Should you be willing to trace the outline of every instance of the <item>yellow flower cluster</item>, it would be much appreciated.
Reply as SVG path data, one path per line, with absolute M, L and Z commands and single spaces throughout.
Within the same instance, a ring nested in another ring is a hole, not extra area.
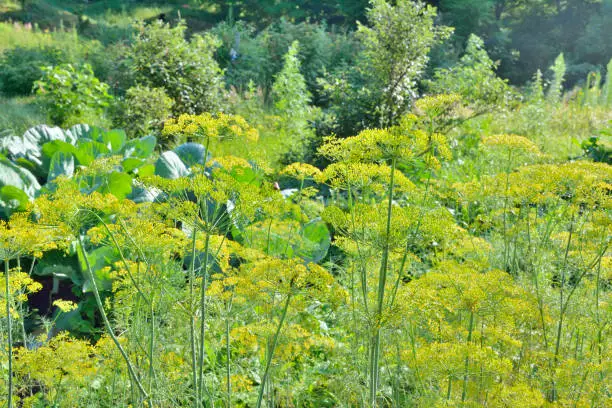
M 502 149 L 506 150 L 507 149 L 514 151 L 520 151 L 540 156 L 541 152 L 537 145 L 525 137 L 512 134 L 500 134 L 502 135 L 489 136 L 483 138 L 483 144 L 488 147 Z
M 366 129 L 355 136 L 343 139 L 327 138 L 324 143 L 319 149 L 319 153 L 323 156 L 336 161 L 359 162 L 377 162 L 394 159 L 407 159 L 413 156 L 414 151 L 414 139 L 412 135 L 406 132 L 393 132 L 387 129 Z
M 199 115 L 183 114 L 175 119 L 170 119 L 165 122 L 162 131 L 162 136 L 168 139 L 185 137 L 190 141 L 200 141 L 208 139 L 225 139 L 242 138 L 248 141 L 257 141 L 259 137 L 258 130 L 250 126 L 242 116 L 220 113 L 215 115 L 208 113 L 203 113 Z
M 438 94 L 436 95 L 428 96 L 418 99 L 415 103 L 415 107 L 418 113 L 428 118 L 435 118 L 439 116 L 448 114 L 457 108 L 462 99 L 460 95 L 456 94 Z
M 339 163 L 334 163 L 325 168 L 324 171 L 317 175 L 315 179 L 317 182 L 329 184 L 333 188 L 345 190 L 350 190 L 355 193 L 359 192 L 364 193 L 384 194 L 387 190 L 390 182 L 391 170 L 389 166 L 381 164 L 363 163 L 341 162 Z M 405 193 L 413 191 L 417 188 L 405 175 L 397 171 L 394 174 L 394 191 L 401 193 Z
M 230 155 L 224 156 L 216 157 L 207 162 L 206 166 L 213 166 L 217 165 L 224 169 L 229 170 L 233 169 L 237 167 L 248 168 L 252 168 L 252 165 L 248 161 L 243 158 Z
M 300 180 L 311 179 L 315 178 L 321 174 L 321 172 L 318 168 L 306 163 L 301 163 L 298 162 L 290 164 L 281 170 L 280 174 Z
M 78 307 L 74 302 L 60 299 L 53 301 L 53 305 L 57 307 L 62 312 L 66 313 L 77 309 Z
M 609 193 L 612 189 L 612 167 L 603 163 L 595 163 L 583 161 L 579 161 L 571 163 L 522 166 L 515 171 L 508 175 L 508 181 L 505 174 L 484 177 L 478 182 L 457 183 L 453 186 L 460 201 L 466 203 L 478 201 L 483 202 L 503 199 L 507 194 L 516 204 L 527 203 L 542 204 L 563 201 L 577 204 L 582 203 L 597 206 L 604 209 L 612 209 L 612 198 Z
M 38 282 L 34 280 L 26 273 L 22 272 L 18 269 L 13 269 L 9 271 L 9 287 L 11 299 L 16 302 L 26 302 L 28 295 L 38 292 L 42 289 L 42 285 Z M 0 299 L 6 299 L 6 290 L 3 284 L 0 290 Z M 19 318 L 20 316 L 18 312 L 11 305 L 11 316 L 14 318 Z M 6 317 L 6 308 L 0 308 L 0 317 Z M 0 279 L 4 282 L 4 274 L 0 272 Z

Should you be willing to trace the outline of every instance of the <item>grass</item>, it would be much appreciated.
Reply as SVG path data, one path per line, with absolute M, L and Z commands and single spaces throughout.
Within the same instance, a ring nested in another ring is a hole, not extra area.
M 0 131 L 5 130 L 10 130 L 16 134 L 20 134 L 32 126 L 47 122 L 47 116 L 35 102 L 35 96 L 30 97 L 6 99 L 8 98 L 0 98 Z

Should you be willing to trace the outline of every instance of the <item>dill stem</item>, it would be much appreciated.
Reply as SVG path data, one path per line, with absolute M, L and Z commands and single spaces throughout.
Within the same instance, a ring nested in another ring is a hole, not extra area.
M 268 381 L 269 374 L 273 357 L 280 335 L 281 330 L 285 320 L 289 306 L 292 297 L 292 293 L 290 292 L 287 297 L 287 299 L 283 308 L 280 320 L 270 346 L 268 350 L 268 354 L 266 362 L 266 365 L 260 386 L 258 396 L 256 407 L 261 408 L 263 398 L 264 390 Z
M 85 250 L 82 236 L 79 235 L 78 239 L 80 248 L 82 253 L 92 286 L 92 290 L 101 316 L 107 331 L 126 363 L 130 376 L 138 388 L 138 389 L 143 397 L 148 400 L 151 398 L 143 387 L 126 352 L 121 345 L 114 333 L 104 309 L 95 278 Z
M 204 267 L 202 271 L 202 276 L 200 300 L 200 315 L 201 313 L 199 347 L 198 366 L 199 374 L 197 391 L 198 389 L 198 399 L 201 403 L 204 386 L 203 381 L 204 355 L 206 318 L 206 295 L 207 283 L 208 265 L 209 255 L 210 233 L 206 230 L 205 238 L 204 255 L 205 253 Z
M 12 356 L 13 339 L 12 338 L 12 323 L 10 309 L 10 295 L 9 260 L 5 258 L 4 260 L 5 274 L 6 307 L 7 319 L 7 335 L 8 357 L 8 369 L 7 398 L 7 407 L 12 408 L 13 379 Z

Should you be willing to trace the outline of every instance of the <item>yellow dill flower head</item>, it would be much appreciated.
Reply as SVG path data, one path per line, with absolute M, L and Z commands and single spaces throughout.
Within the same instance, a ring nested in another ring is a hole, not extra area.
M 252 379 L 247 376 L 243 374 L 232 374 L 230 377 L 232 388 L 233 391 L 239 393 L 245 393 L 249 392 L 253 390 L 255 384 Z M 224 382 L 228 381 L 224 376 Z M 224 383 L 224 388 L 226 385 Z
M 367 129 L 354 136 L 339 140 L 332 138 L 328 138 L 319 150 L 319 154 L 335 161 L 362 162 L 376 162 L 394 159 L 407 159 L 413 155 L 413 139 L 410 134 L 403 132 L 392 132 L 387 129 Z
M 161 133 L 163 138 L 176 141 L 185 139 L 189 141 L 201 141 L 209 139 L 217 139 L 222 140 L 226 139 L 241 138 L 245 140 L 254 142 L 258 140 L 259 136 L 257 129 L 250 126 L 242 116 L 220 113 L 214 115 L 210 113 L 203 113 L 199 115 L 183 114 L 175 119 L 170 119 L 165 122 Z
M 315 177 L 316 182 L 327 183 L 332 187 L 338 189 L 365 192 L 372 192 L 376 194 L 381 194 L 385 193 L 390 182 L 391 171 L 391 167 L 382 164 L 364 163 L 346 163 L 342 162 L 329 165 L 326 169 Z M 395 191 L 399 193 L 411 192 L 416 189 L 415 185 L 405 176 L 400 172 L 395 172 L 394 177 Z
M 119 155 L 113 156 L 100 158 L 96 159 L 90 163 L 87 167 L 83 167 L 79 169 L 79 175 L 94 176 L 98 176 L 101 174 L 107 174 L 113 171 L 120 169 L 120 165 L 124 157 Z
M 17 268 L 9 270 L 10 281 L 9 279 L 9 289 L 11 297 L 18 302 L 23 302 L 27 301 L 28 296 L 41 290 L 42 286 L 40 283 L 34 280 L 26 273 L 22 272 Z M 11 316 L 15 318 L 19 318 L 19 313 L 15 308 L 11 307 Z M 0 298 L 6 299 L 6 290 L 3 286 L 0 290 Z M 6 309 L 0 311 L 0 317 L 6 317 Z M 4 274 L 0 272 L 0 278 L 4 280 Z
M 54 241 L 56 240 L 55 231 L 47 227 L 42 227 L 29 221 L 25 217 L 27 213 L 15 214 L 8 223 L 0 220 L 0 259 L 7 260 L 26 255 L 30 255 L 40 257 L 44 251 L 56 248 Z
M 236 156 L 228 155 L 226 156 L 216 157 L 207 162 L 205 166 L 212 167 L 220 167 L 226 170 L 230 170 L 237 167 L 248 168 L 252 168 L 252 166 L 246 159 Z
M 495 148 L 500 149 L 516 151 L 538 155 L 542 154 L 537 145 L 528 139 L 526 137 L 512 134 L 502 134 L 500 135 L 489 136 L 483 138 L 483 145 L 490 148 L 495 149 Z
M 63 312 L 66 313 L 77 309 L 78 307 L 74 302 L 60 299 L 53 301 L 53 305 L 57 307 Z
M 461 96 L 457 94 L 437 94 L 439 95 L 426 96 L 417 100 L 415 103 L 415 107 L 418 113 L 429 118 L 433 118 L 447 114 L 454 110 L 461 101 Z
M 306 163 L 301 163 L 298 162 L 290 164 L 281 170 L 280 174 L 300 180 L 311 179 L 315 178 L 321 174 L 321 172 L 318 168 Z

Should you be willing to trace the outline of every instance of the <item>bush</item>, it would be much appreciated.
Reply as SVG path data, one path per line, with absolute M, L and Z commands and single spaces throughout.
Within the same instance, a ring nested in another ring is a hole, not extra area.
M 493 109 L 497 106 L 503 105 L 509 101 L 511 91 L 506 81 L 496 76 L 496 63 L 492 61 L 485 49 L 483 40 L 477 36 L 472 34 L 468 40 L 465 53 L 454 67 L 435 70 L 433 81 L 427 81 L 428 90 L 434 93 L 452 92 L 461 95 L 464 101 L 477 112 L 485 111 Z
M 297 56 L 299 48 L 299 44 L 296 40 L 290 47 L 284 58 L 285 62 L 282 70 L 276 77 L 272 89 L 272 97 L 274 101 L 275 112 L 279 117 L 280 143 L 286 146 L 289 163 L 304 159 L 305 149 L 314 137 L 314 131 L 311 125 L 319 112 L 310 105 L 311 95 L 307 89 L 306 82 L 300 71 L 300 62 Z
M 308 89 L 315 101 L 319 100 L 319 87 L 317 81 L 325 72 L 333 70 L 340 64 L 353 62 L 359 46 L 353 35 L 342 32 L 330 31 L 325 24 L 303 22 L 298 24 L 282 19 L 256 34 L 254 26 L 239 22 L 232 24 L 222 22 L 211 31 L 222 41 L 216 55 L 221 67 L 226 70 L 226 84 L 245 92 L 251 80 L 268 95 L 275 77 L 283 67 L 285 53 L 294 41 L 300 40 L 299 59 L 301 63 L 301 73 L 305 78 Z
M 65 52 L 57 48 L 48 46 L 38 48 L 15 47 L 11 49 L 5 50 L 0 59 L 0 92 L 7 96 L 16 96 L 27 95 L 31 93 L 35 81 L 41 78 L 43 73 L 41 67 L 51 65 L 55 65 L 65 61 L 66 57 Z
M 82 122 L 92 122 L 100 123 L 100 118 L 104 113 L 113 97 L 108 94 L 108 85 L 98 80 L 94 75 L 90 64 L 85 64 L 80 69 L 71 64 L 63 64 L 55 67 L 43 67 L 43 78 L 35 82 L 36 92 L 48 113 L 50 120 L 55 124 L 66 126 Z
M 115 105 L 113 122 L 116 127 L 125 129 L 128 134 L 133 137 L 139 137 L 161 129 L 162 122 L 170 116 L 174 102 L 166 93 L 163 88 L 151 88 L 138 85 L 127 90 L 124 101 Z
M 147 26 L 140 25 L 132 46 L 127 57 L 130 61 L 136 83 L 155 88 L 163 88 L 167 94 L 175 101 L 174 114 L 189 113 L 193 114 L 208 111 L 216 111 L 221 110 L 223 86 L 223 73 L 213 56 L 220 42 L 214 37 L 207 34 L 203 36 L 195 34 L 189 42 L 184 37 L 186 27 L 183 22 L 173 28 L 160 21 Z

